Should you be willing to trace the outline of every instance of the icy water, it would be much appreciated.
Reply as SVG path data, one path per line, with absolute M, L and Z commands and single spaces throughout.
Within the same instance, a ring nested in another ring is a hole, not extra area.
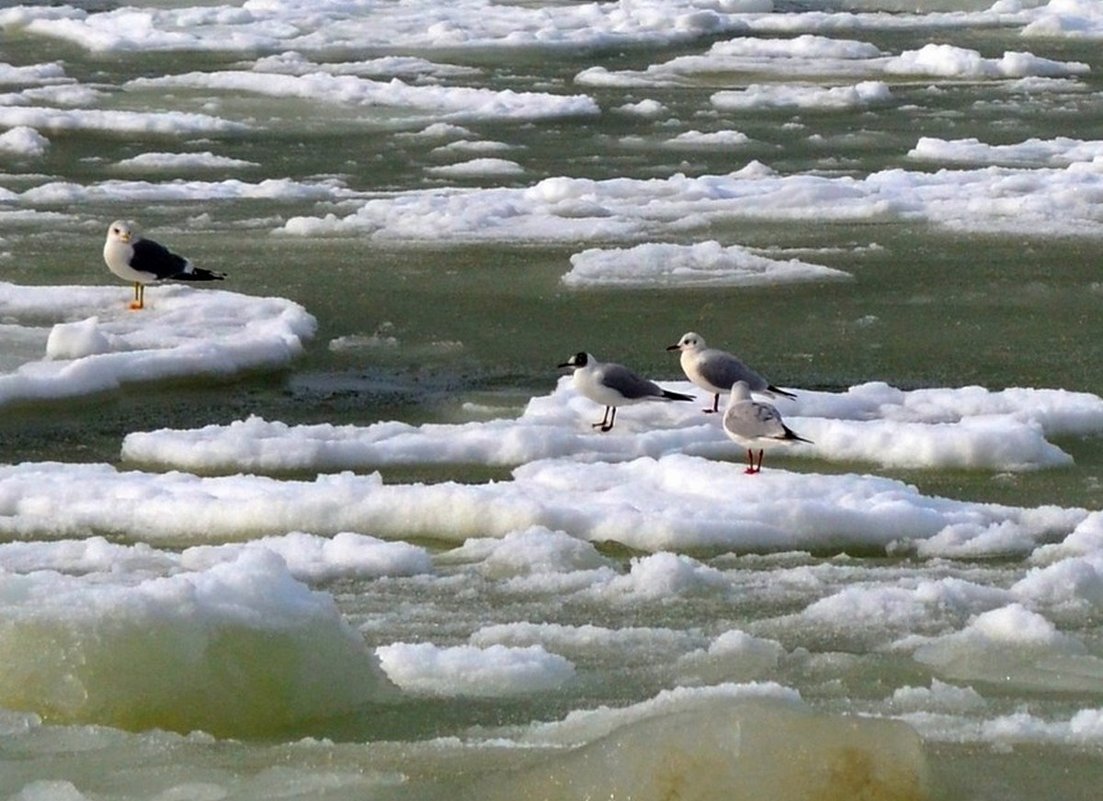
M 59 799 L 1096 799 L 1103 773 L 1103 275 L 1103 14 L 1097 1 L 856 3 L 676 0 L 606 4 L 320 1 L 185 4 L 100 2 L 0 8 L 0 799 Z M 813 445 L 767 454 L 764 472 L 752 476 L 667 347 L 689 330 L 738 355 L 798 398 L 776 406 Z M 131 289 L 108 273 L 101 255 L 107 224 L 120 217 L 227 280 L 214 286 L 150 286 L 145 311 L 126 311 Z M 611 433 L 592 430 L 603 409 L 578 394 L 557 364 L 579 350 L 623 364 L 698 401 L 623 407 Z

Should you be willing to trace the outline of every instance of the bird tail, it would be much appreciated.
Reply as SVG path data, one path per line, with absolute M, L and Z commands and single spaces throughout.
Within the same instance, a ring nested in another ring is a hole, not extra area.
M 766 390 L 768 392 L 774 395 L 781 396 L 790 399 L 796 399 L 797 395 L 793 393 L 783 390 L 773 385 L 769 385 Z
M 797 441 L 809 444 L 815 444 L 812 440 L 807 439 L 797 434 L 786 426 L 784 426 L 784 439 L 792 441 Z
M 182 271 L 172 276 L 170 280 L 189 281 L 201 281 L 222 280 L 228 277 L 226 273 L 200 268 L 194 267 L 189 264 Z
M 686 395 L 682 393 L 679 393 L 664 389 L 662 393 L 662 397 L 670 400 L 687 401 L 692 401 L 696 399 L 692 396 Z

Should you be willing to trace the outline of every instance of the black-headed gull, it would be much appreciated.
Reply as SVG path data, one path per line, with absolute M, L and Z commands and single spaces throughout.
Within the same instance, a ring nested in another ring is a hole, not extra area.
M 592 425 L 606 433 L 613 427 L 618 406 L 633 404 L 648 400 L 665 400 L 692 401 L 694 397 L 663 389 L 652 381 L 642 378 L 621 364 L 600 362 L 589 353 L 579 352 L 560 364 L 560 368 L 571 368 L 573 372 L 572 380 L 576 389 L 587 398 L 605 406 L 605 414 L 602 421 Z

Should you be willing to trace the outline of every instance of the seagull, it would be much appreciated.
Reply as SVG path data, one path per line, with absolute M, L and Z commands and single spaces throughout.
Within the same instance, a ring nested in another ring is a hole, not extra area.
M 705 408 L 705 413 L 717 413 L 721 394 L 729 391 L 734 382 L 744 381 L 751 391 L 772 396 L 781 396 L 792 399 L 795 395 L 770 384 L 765 378 L 728 352 L 713 348 L 708 348 L 703 338 L 695 332 L 686 332 L 677 343 L 667 347 L 668 351 L 681 351 L 680 363 L 684 372 L 691 382 L 715 395 L 712 409 Z
M 812 441 L 799 436 L 785 425 L 778 410 L 772 404 L 753 400 L 747 382 L 742 380 L 734 382 L 730 391 L 730 399 L 722 420 L 723 429 L 729 438 L 748 449 L 748 466 L 745 472 L 750 475 L 760 472 L 764 455 L 763 446 L 777 444 L 810 443 Z M 756 464 L 753 451 L 754 446 L 759 448 Z
M 617 406 L 634 404 L 647 400 L 668 400 L 693 401 L 691 396 L 663 389 L 655 383 L 641 377 L 622 365 L 615 363 L 601 363 L 587 352 L 579 352 L 557 366 L 561 368 L 573 368 L 573 385 L 585 397 L 605 406 L 605 414 L 602 421 L 591 425 L 605 433 L 613 428 Z
M 119 220 L 109 226 L 103 251 L 104 259 L 109 269 L 117 276 L 134 284 L 134 299 L 130 304 L 130 308 L 136 310 L 144 308 L 144 289 L 146 284 L 164 280 L 197 281 L 222 280 L 227 276 L 223 273 L 195 267 L 186 259 L 170 251 L 159 243 L 141 237 L 132 223 Z

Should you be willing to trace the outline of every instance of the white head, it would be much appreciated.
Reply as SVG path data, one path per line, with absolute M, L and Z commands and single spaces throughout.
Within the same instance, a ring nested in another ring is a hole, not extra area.
M 751 400 L 751 395 L 748 382 L 740 380 L 732 384 L 730 395 L 730 401 L 733 402 Z
M 683 352 L 704 349 L 706 346 L 705 342 L 701 336 L 695 332 L 686 332 L 675 345 L 668 346 L 667 350 L 670 351 L 678 350 Z
M 107 241 L 116 241 L 125 244 L 129 243 L 136 238 L 136 227 L 129 221 L 118 220 L 110 224 L 107 234 Z

